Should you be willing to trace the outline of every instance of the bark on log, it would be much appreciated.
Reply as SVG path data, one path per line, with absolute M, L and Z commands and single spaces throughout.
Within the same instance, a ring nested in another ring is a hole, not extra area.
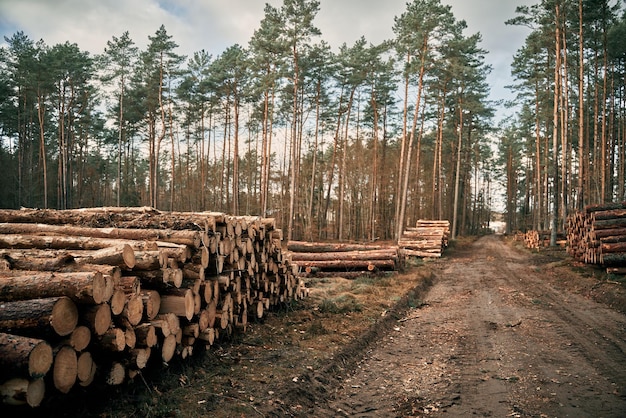
M 121 316 L 125 318 L 134 326 L 139 324 L 143 316 L 143 307 L 144 309 L 143 300 L 141 295 L 131 295 L 127 300 L 123 310 Z
M 396 268 L 396 264 L 394 260 L 383 259 L 385 260 L 343 260 L 321 261 L 306 261 L 298 262 L 297 264 L 302 267 L 314 267 L 322 269 L 347 270 L 357 270 L 355 269 L 371 271 L 376 269 L 387 270 L 392 270 Z
M 92 228 L 67 225 L 59 225 L 16 223 L 0 223 L 0 234 L 35 234 L 39 233 L 54 234 L 73 236 L 79 236 L 101 238 L 111 238 L 115 239 L 161 241 L 190 246 L 194 248 L 199 248 L 201 244 L 201 233 L 197 231 L 183 230 L 179 231 L 164 229 L 135 229 L 113 228 Z
M 156 335 L 156 331 L 154 326 L 149 323 L 145 323 L 139 325 L 134 328 L 136 339 L 136 347 L 153 347 L 157 344 L 158 340 Z
M 111 309 L 109 305 L 105 303 L 98 305 L 87 307 L 81 317 L 82 319 L 93 333 L 98 336 L 104 335 L 110 327 L 112 322 L 111 315 Z
M 135 253 L 131 246 L 127 244 L 120 245 L 122 246 L 110 247 L 93 251 L 86 251 L 81 253 L 77 252 L 72 252 L 71 254 L 74 258 L 75 262 L 79 264 L 101 264 L 119 267 L 123 269 L 133 269 L 136 262 Z
M 57 273 L 25 272 L 19 275 L 7 275 L 0 272 L 0 300 L 9 301 L 66 296 L 77 303 L 93 303 L 97 304 L 107 302 L 107 294 L 106 281 L 102 273 L 98 272 Z
M 0 367 L 4 376 L 39 378 L 43 377 L 50 369 L 53 363 L 53 354 L 52 349 L 48 342 L 40 339 L 26 337 L 3 333 L 0 333 Z
M 49 298 L 36 299 L 8 302 L 4 302 L 0 304 L 0 332 L 11 332 L 19 329 L 21 334 L 23 331 L 29 335 L 51 335 L 51 333 L 61 336 L 67 336 L 74 330 L 78 322 L 79 317 L 77 308 L 73 301 L 66 297 L 55 297 Z
M 154 290 L 141 290 L 140 294 L 144 307 L 144 317 L 148 320 L 154 319 L 159 312 L 160 309 L 161 299 L 160 293 Z
M 397 258 L 397 250 L 395 249 L 376 250 L 370 251 L 354 251 L 338 252 L 316 253 L 291 253 L 290 255 L 293 262 L 308 261 L 321 261 L 344 260 L 370 260 L 393 259 Z
M 296 241 L 289 241 L 287 245 L 287 250 L 296 253 L 304 252 L 305 253 L 315 253 L 335 252 L 358 251 L 383 250 L 389 249 L 389 246 L 372 244 L 328 243 Z
M 173 313 L 178 316 L 185 317 L 189 320 L 191 320 L 194 314 L 195 304 L 192 289 L 172 289 L 166 294 L 162 294 L 159 312 L 160 314 L 169 313 Z

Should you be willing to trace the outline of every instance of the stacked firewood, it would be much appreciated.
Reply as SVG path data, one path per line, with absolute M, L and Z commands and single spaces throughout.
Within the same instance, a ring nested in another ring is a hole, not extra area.
M 236 217 L 214 212 L 186 213 L 161 212 L 150 208 L 98 208 L 61 211 L 47 210 L 0 210 L 0 395 L 5 403 L 40 405 L 47 387 L 66 394 L 76 385 L 89 386 L 96 378 L 117 385 L 141 372 L 150 363 L 167 363 L 176 355 L 185 358 L 198 348 L 207 349 L 218 339 L 246 329 L 249 318 L 260 318 L 271 307 L 306 296 L 308 292 L 281 250 L 282 235 L 272 219 L 253 217 Z
M 621 203 L 612 203 L 586 206 L 583 211 L 577 212 L 570 216 L 567 221 L 567 233 L 568 253 L 577 260 L 590 264 L 597 264 L 615 268 L 620 267 L 626 267 L 626 202 Z
M 416 226 L 406 228 L 399 240 L 398 245 L 405 256 L 427 257 L 440 257 L 448 244 L 450 229 L 449 221 L 445 220 L 418 220 Z
M 342 272 L 342 274 L 351 273 L 357 275 L 363 272 L 386 271 L 397 270 L 400 266 L 400 260 L 397 246 L 385 245 L 346 243 L 334 243 L 289 241 L 287 245 L 287 257 L 293 264 L 298 266 L 301 273 L 322 275 L 326 273 Z

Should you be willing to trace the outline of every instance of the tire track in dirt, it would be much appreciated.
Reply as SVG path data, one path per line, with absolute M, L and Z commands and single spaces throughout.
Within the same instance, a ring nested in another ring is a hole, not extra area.
M 426 416 L 590 416 L 617 417 L 625 415 L 626 361 L 626 317 L 580 296 L 556 289 L 546 282 L 546 270 L 532 264 L 529 256 L 512 250 L 496 237 L 482 237 L 467 251 L 436 263 L 437 279 L 425 299 L 423 308 L 411 311 L 386 334 L 368 348 L 354 368 L 340 376 L 340 387 L 328 388 L 330 401 L 313 411 L 315 416 L 353 416 L 357 417 Z

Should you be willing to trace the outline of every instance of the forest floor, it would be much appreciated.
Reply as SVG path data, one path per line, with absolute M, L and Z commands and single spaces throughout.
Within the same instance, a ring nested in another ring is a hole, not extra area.
M 145 417 L 280 417 L 363 417 L 464 416 L 525 417 L 623 417 L 626 411 L 626 284 L 616 277 L 608 277 L 601 269 L 576 263 L 561 249 L 544 248 L 536 252 L 520 248 L 518 244 L 497 236 L 487 236 L 474 241 L 457 241 L 440 260 L 416 263 L 401 273 L 355 279 L 309 279 L 310 297 L 250 325 L 247 332 L 190 359 L 174 362 L 166 367 L 152 365 L 144 375 L 117 387 L 74 389 L 69 395 L 48 397 L 40 408 L 28 412 L 42 416 Z

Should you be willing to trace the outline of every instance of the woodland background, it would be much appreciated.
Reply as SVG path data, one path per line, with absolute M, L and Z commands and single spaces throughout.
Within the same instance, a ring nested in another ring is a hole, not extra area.
M 127 33 L 113 35 L 101 55 L 91 55 L 70 41 L 54 45 L 32 40 L 22 31 L 6 37 L 0 55 L 0 207 L 70 208 L 92 206 L 149 206 L 170 211 L 218 211 L 275 217 L 290 239 L 395 240 L 406 226 L 421 218 L 450 219 L 453 236 L 481 233 L 488 227 L 496 202 L 503 202 L 508 231 L 520 229 L 562 229 L 567 215 L 587 204 L 625 200 L 626 62 L 626 14 L 621 0 L 544 0 L 531 7 L 520 7 L 508 24 L 531 28 L 524 46 L 516 53 L 513 65 L 515 103 L 489 102 L 488 72 L 480 37 L 438 0 L 413 0 L 394 21 L 393 39 L 374 45 L 364 38 L 333 51 L 314 24 L 320 4 L 314 0 L 284 0 L 280 9 L 266 4 L 265 14 L 247 45 L 234 45 L 216 54 L 201 50 L 188 57 L 177 53 L 178 44 L 161 25 L 141 51 Z M 512 106 L 515 116 L 495 124 L 494 107 Z

